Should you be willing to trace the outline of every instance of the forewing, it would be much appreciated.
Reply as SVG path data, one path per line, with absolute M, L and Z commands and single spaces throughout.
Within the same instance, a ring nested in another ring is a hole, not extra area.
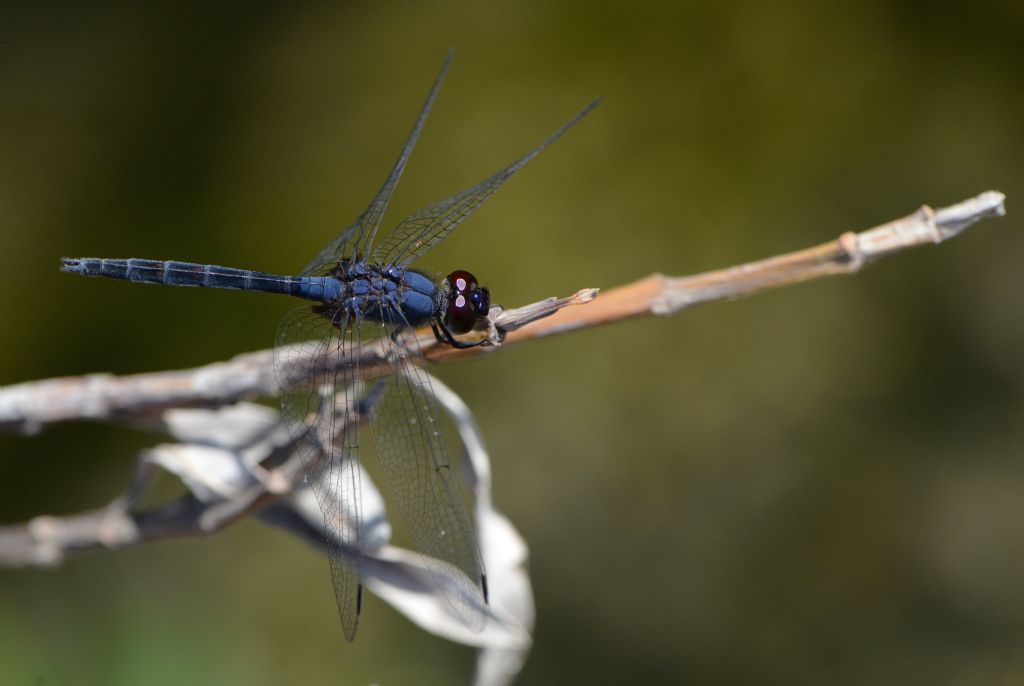
M 407 265 L 444 239 L 521 168 L 597 106 L 601 102 L 600 98 L 590 103 L 558 130 L 526 155 L 483 181 L 459 193 L 415 213 L 404 220 L 382 240 L 374 254 L 374 261 L 379 264 Z
M 306 479 L 323 513 L 325 536 L 334 590 L 344 635 L 349 642 L 354 638 L 358 624 L 361 604 L 361 571 L 363 563 L 359 453 L 359 421 L 349 421 L 355 414 L 360 387 L 357 367 L 337 365 L 339 360 L 358 359 L 350 353 L 359 343 L 356 323 L 342 319 L 340 329 L 307 306 L 294 310 L 283 319 L 278 329 L 275 348 L 275 368 L 281 389 L 282 415 L 292 434 L 303 463 Z
M 354 223 L 333 240 L 300 272 L 300 276 L 327 276 L 331 270 L 338 266 L 339 261 L 345 256 L 351 254 L 349 248 L 353 237 L 361 228 L 365 213 Z
M 374 199 L 353 225 L 327 245 L 306 267 L 300 274 L 305 275 L 323 275 L 337 265 L 338 261 L 344 257 L 369 254 L 372 249 L 374 238 L 391 197 L 395 189 L 436 98 L 449 66 L 453 53 L 449 50 L 439 73 L 420 112 L 415 124 L 393 168 Z
M 480 632 L 486 621 L 486 580 L 482 561 L 468 516 L 464 507 L 440 427 L 440 414 L 429 388 L 429 378 L 411 362 L 420 353 L 410 334 L 401 335 L 402 323 L 383 324 L 384 334 L 397 345 L 391 360 L 392 375 L 388 383 L 393 384 L 378 407 L 376 418 L 372 425 L 374 443 L 391 496 L 392 507 L 398 511 L 417 549 L 422 555 L 437 590 L 469 629 Z M 400 312 L 394 311 L 395 319 L 401 318 Z

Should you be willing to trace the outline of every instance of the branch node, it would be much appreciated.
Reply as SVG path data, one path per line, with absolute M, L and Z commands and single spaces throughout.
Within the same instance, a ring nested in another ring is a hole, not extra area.
M 29 520 L 26 525 L 26 530 L 30 538 L 37 545 L 31 546 L 31 557 L 33 564 L 46 567 L 55 567 L 63 562 L 64 556 L 62 548 L 55 540 L 61 528 L 62 521 L 58 518 L 50 515 L 40 515 Z
M 857 233 L 852 231 L 847 231 L 840 236 L 838 240 L 838 244 L 847 257 L 846 262 L 848 273 L 856 273 L 860 271 L 864 264 L 865 260 L 860 250 Z
M 113 508 L 108 508 L 100 520 L 97 532 L 97 540 L 104 546 L 112 549 L 119 548 L 136 541 L 139 537 L 138 529 L 133 519 L 124 512 Z

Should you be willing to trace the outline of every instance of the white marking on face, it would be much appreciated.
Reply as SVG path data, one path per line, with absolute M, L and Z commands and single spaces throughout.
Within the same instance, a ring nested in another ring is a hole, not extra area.
M 457 308 L 462 308 L 466 306 L 466 298 L 462 295 L 458 295 L 455 300 L 455 304 Z
M 456 290 L 462 291 L 466 289 L 468 285 L 466 280 L 460 277 L 456 279 Z

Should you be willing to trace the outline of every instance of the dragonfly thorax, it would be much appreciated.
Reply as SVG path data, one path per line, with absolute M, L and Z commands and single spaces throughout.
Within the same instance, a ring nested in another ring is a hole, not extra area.
M 479 319 L 487 316 L 490 305 L 489 290 L 479 286 L 475 275 L 465 270 L 452 271 L 441 283 L 440 288 L 426 275 L 418 271 L 395 265 L 380 266 L 366 261 L 341 260 L 329 273 L 328 277 L 337 281 L 339 287 L 324 290 L 338 295 L 315 309 L 318 313 L 340 325 L 354 317 L 394 323 L 400 325 L 417 326 L 432 322 L 439 323 L 452 334 L 464 334 L 472 330 Z
M 352 262 L 344 260 L 327 275 L 338 282 L 337 296 L 315 308 L 318 313 L 340 325 L 354 318 L 388 322 L 401 326 L 417 326 L 425 324 L 439 317 L 439 291 L 436 284 L 427 276 L 417 271 L 392 265 L 381 266 L 366 262 Z

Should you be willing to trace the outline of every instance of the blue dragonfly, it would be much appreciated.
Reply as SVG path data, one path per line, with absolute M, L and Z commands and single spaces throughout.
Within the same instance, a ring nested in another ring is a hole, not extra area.
M 377 237 L 382 218 L 442 84 L 452 56 L 449 52 L 398 158 L 377 195 L 356 222 L 325 247 L 296 277 L 196 263 L 139 259 L 62 258 L 61 271 L 146 283 L 281 293 L 315 302 L 287 313 L 279 326 L 275 343 L 275 368 L 282 395 L 282 414 L 293 435 L 309 483 L 323 512 L 325 541 L 343 633 L 349 642 L 354 638 L 361 613 L 363 560 L 358 422 L 347 421 L 357 413 L 359 400 L 378 388 L 371 431 L 374 445 L 392 502 L 429 571 L 434 587 L 468 629 L 482 631 L 487 619 L 487 576 L 440 429 L 439 414 L 426 375 L 416 364 L 422 356 L 413 329 L 429 324 L 439 342 L 459 348 L 488 343 L 461 339 L 487 318 L 491 295 L 469 271 L 455 270 L 439 283 L 408 265 L 442 241 L 516 172 L 599 104 L 596 99 L 528 154 L 474 186 L 412 214 L 385 235 Z M 384 346 L 386 362 L 361 370 L 359 350 L 372 339 Z

